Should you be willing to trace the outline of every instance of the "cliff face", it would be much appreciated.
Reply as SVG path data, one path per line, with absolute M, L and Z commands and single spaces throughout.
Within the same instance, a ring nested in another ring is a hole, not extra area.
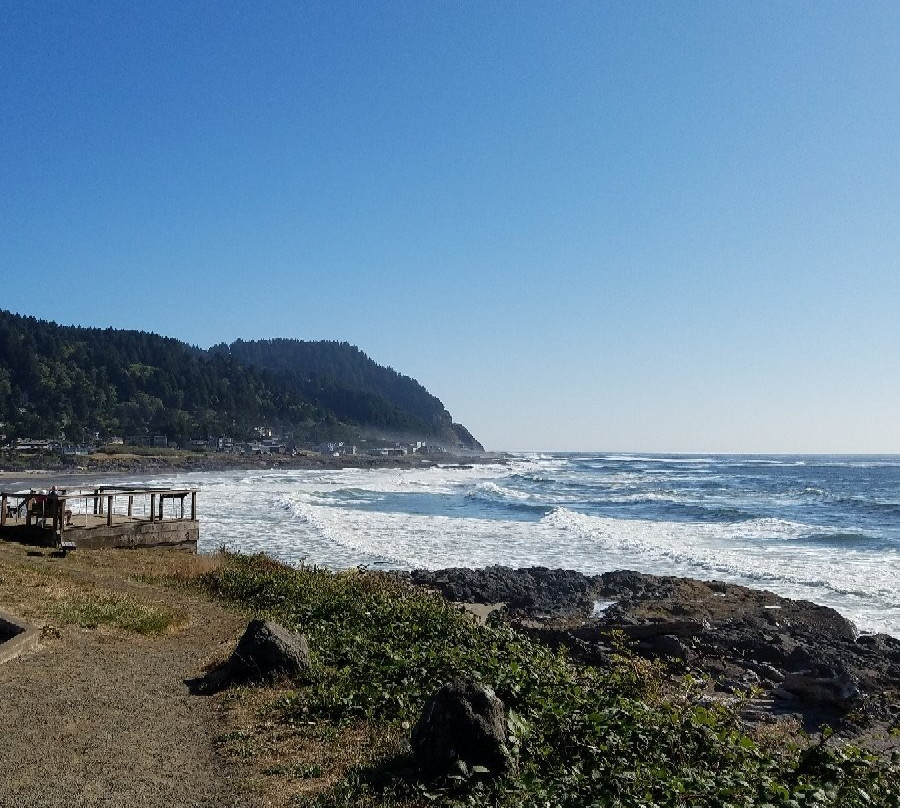
M 483 452 L 484 448 L 482 444 L 478 442 L 466 427 L 461 424 L 456 423 L 452 423 L 451 428 L 459 441 L 459 445 L 467 449 L 475 451 Z

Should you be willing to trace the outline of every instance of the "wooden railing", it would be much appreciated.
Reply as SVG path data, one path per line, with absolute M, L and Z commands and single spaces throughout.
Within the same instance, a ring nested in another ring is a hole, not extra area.
M 95 527 L 103 525 L 112 526 L 115 518 L 117 523 L 136 521 L 163 521 L 166 517 L 165 502 L 170 500 L 172 513 L 178 508 L 178 514 L 170 513 L 168 519 L 197 521 L 197 489 L 185 489 L 154 487 L 99 486 L 94 488 L 73 490 L 61 489 L 47 493 L 34 491 L 26 492 L 0 492 L 0 527 L 6 527 L 11 521 L 29 526 L 40 521 L 45 528 L 50 520 L 54 529 L 61 533 L 68 527 Z M 185 500 L 190 497 L 189 515 L 185 517 Z M 83 516 L 83 524 L 79 525 L 73 520 Z

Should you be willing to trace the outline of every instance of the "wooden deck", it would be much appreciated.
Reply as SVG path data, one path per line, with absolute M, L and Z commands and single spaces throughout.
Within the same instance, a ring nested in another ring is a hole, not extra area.
M 47 547 L 98 549 L 112 547 L 168 547 L 195 551 L 199 535 L 199 523 L 197 519 L 197 493 L 195 489 L 100 487 L 75 491 L 60 489 L 56 495 L 39 492 L 0 492 L 0 539 Z

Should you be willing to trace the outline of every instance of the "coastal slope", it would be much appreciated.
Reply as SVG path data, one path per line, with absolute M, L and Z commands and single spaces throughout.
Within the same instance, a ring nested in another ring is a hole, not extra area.
M 171 444 L 186 445 L 190 440 L 226 436 L 237 441 L 260 437 L 261 428 L 309 445 L 324 440 L 357 440 L 364 437 L 418 440 L 447 448 L 482 451 L 481 444 L 463 427 L 455 423 L 443 403 L 413 379 L 377 364 L 356 347 L 336 342 L 304 342 L 282 339 L 217 346 L 207 351 L 175 339 L 141 331 L 66 326 L 0 310 L 0 423 L 7 438 L 54 438 L 82 444 L 87 438 L 117 436 L 143 443 L 163 435 Z

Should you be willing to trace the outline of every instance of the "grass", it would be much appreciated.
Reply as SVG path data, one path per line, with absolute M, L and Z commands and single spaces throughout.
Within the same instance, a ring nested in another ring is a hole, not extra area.
M 162 606 L 141 602 L 127 595 L 100 591 L 88 591 L 65 594 L 49 606 L 50 615 L 65 624 L 73 624 L 85 628 L 110 627 L 147 636 L 158 636 L 173 630 L 185 622 L 187 617 L 183 612 Z
M 503 626 L 481 626 L 440 598 L 381 575 L 353 571 L 336 574 L 316 569 L 291 569 L 263 557 L 222 556 L 222 565 L 199 573 L 195 584 L 216 598 L 306 632 L 314 658 L 312 682 L 278 691 L 237 692 L 231 708 L 244 710 L 248 735 L 240 735 L 239 753 L 258 759 L 263 778 L 275 779 L 291 804 L 329 808 L 340 806 L 605 806 L 621 808 L 714 808 L 800 808 L 900 806 L 896 785 L 900 766 L 827 739 L 812 746 L 772 734 L 752 735 L 739 718 L 740 705 L 708 702 L 700 682 L 672 677 L 660 666 L 621 652 L 606 670 L 585 667 Z M 508 708 L 510 740 L 518 750 L 518 771 L 498 778 L 462 773 L 437 783 L 420 780 L 406 741 L 427 697 L 452 675 L 472 676 L 493 687 Z M 324 776 L 297 776 L 297 772 L 323 772 Z
M 157 580 L 164 575 L 170 580 L 180 576 L 187 578 L 214 569 L 215 561 L 177 554 L 159 554 L 159 559 L 129 551 L 131 555 L 109 551 L 79 551 L 79 557 L 106 578 L 101 581 L 81 579 L 67 560 L 55 560 L 42 554 L 33 559 L 16 559 L 11 545 L 7 545 L 0 559 L 0 606 L 8 608 L 28 619 L 50 619 L 61 625 L 75 625 L 85 628 L 106 627 L 146 636 L 158 636 L 176 630 L 187 621 L 187 614 L 183 609 L 171 607 L 160 601 L 166 598 L 166 590 L 120 591 L 121 584 L 127 581 L 129 574 L 142 567 L 155 568 Z M 155 577 L 140 572 L 132 578 Z

